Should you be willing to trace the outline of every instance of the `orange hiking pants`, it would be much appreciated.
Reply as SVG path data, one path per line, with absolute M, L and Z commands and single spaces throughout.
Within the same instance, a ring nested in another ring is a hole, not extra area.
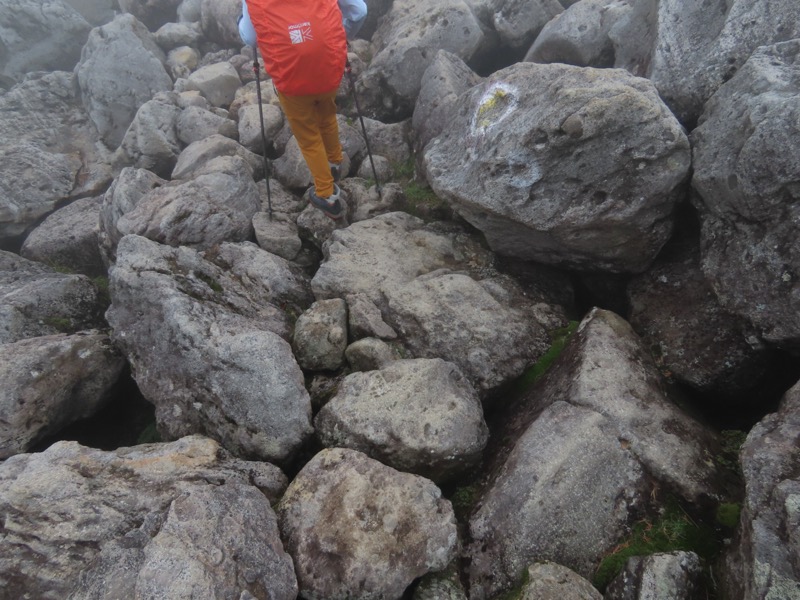
M 286 96 L 278 91 L 278 96 L 291 129 L 297 141 L 314 181 L 316 195 L 322 198 L 328 198 L 334 192 L 334 182 L 329 163 L 340 163 L 343 158 L 336 115 L 337 111 L 335 102 L 336 90 L 324 94 L 301 96 Z

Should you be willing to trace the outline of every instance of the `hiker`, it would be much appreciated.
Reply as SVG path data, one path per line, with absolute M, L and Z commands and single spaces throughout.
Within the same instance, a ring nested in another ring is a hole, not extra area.
M 345 215 L 338 183 L 343 155 L 339 135 L 335 97 L 344 73 L 347 59 L 347 41 L 357 34 L 367 16 L 367 6 L 362 0 L 242 0 L 242 14 L 239 20 L 239 35 L 246 45 L 260 48 L 266 71 L 271 77 L 283 110 L 314 180 L 314 185 L 309 193 L 311 203 L 334 220 Z

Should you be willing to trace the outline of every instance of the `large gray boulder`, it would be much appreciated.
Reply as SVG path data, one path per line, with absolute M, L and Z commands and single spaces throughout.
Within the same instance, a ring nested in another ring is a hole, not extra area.
M 171 179 L 176 180 L 192 179 L 207 168 L 208 163 L 220 157 L 238 157 L 247 163 L 252 179 L 259 179 L 264 176 L 264 169 L 263 158 L 247 149 L 229 137 L 216 133 L 189 144 L 180 154 L 171 175 Z
M 654 83 L 664 101 L 682 122 L 690 126 L 701 115 L 705 101 L 741 67 L 757 47 L 800 37 L 800 6 L 793 0 L 716 0 L 688 5 L 681 0 L 644 0 L 635 4 L 634 9 L 612 29 L 611 34 L 616 46 L 617 66 L 628 69 L 635 74 L 647 77 Z
M 59 183 L 56 188 L 69 187 L 69 199 L 101 194 L 112 180 L 110 158 L 97 143 L 98 137 L 97 130 L 88 118 L 77 94 L 74 74 L 62 71 L 30 73 L 24 81 L 0 96 L 0 147 L 13 153 L 22 144 L 29 144 L 44 152 L 56 155 L 52 157 L 34 155 L 37 163 L 34 172 L 39 181 L 23 184 L 37 189 L 43 180 L 59 176 L 50 173 L 50 165 L 66 162 L 73 163 L 77 158 L 80 169 L 73 177 L 72 185 Z M 15 168 L 10 170 L 18 178 L 23 170 Z M 10 197 L 21 194 L 18 188 Z M 20 218 L 27 213 L 23 211 L 17 214 Z M 70 156 L 67 162 L 62 155 Z
M 373 39 L 376 53 L 367 70 L 360 78 L 360 92 L 365 98 L 365 103 L 381 112 L 376 118 L 391 116 L 395 119 L 410 116 L 419 93 L 424 72 L 435 58 L 438 50 L 447 50 L 468 63 L 488 50 L 494 40 L 464 0 L 444 0 L 434 3 L 417 0 L 395 0 L 390 11 L 382 21 Z
M 800 227 L 800 148 L 795 142 L 794 132 L 800 115 L 800 40 L 758 49 L 728 83 L 722 86 L 709 102 L 699 125 L 692 133 L 694 152 L 694 173 L 692 184 L 699 193 L 696 203 L 702 218 L 702 269 L 725 308 L 749 320 L 766 341 L 797 347 L 800 343 L 800 249 L 796 242 Z
M 0 345 L 0 411 L 4 417 L 0 421 L 0 459 L 28 451 L 38 442 L 78 420 L 90 417 L 110 399 L 109 392 L 117 381 L 126 361 L 105 335 L 94 330 L 76 334 L 37 337 Z
M 727 554 L 725 576 L 721 582 L 727 597 L 745 600 L 800 598 L 800 570 L 797 559 L 800 554 L 800 540 L 798 536 L 798 515 L 797 508 L 800 503 L 800 458 L 797 451 L 800 434 L 800 385 L 795 385 L 785 395 L 777 412 L 767 416 L 751 430 L 741 450 L 740 458 L 746 486 L 746 492 L 737 536 Z
M 43 600 L 132 598 L 173 599 L 192 597 L 215 598 L 268 598 L 291 600 L 297 597 L 297 583 L 290 558 L 283 550 L 274 513 L 270 505 L 286 488 L 286 477 L 271 464 L 233 459 L 211 439 L 195 436 L 168 444 L 154 444 L 106 452 L 83 447 L 74 442 L 58 442 L 42 453 L 15 456 L 0 464 L 0 510 L 4 516 L 4 542 L 0 547 L 0 585 L 6 598 L 36 597 Z
M 493 250 L 501 254 L 574 269 L 631 272 L 642 271 L 650 264 L 671 233 L 673 208 L 681 197 L 690 166 L 689 142 L 682 128 L 660 99 L 651 83 L 620 70 L 520 63 L 494 73 L 490 78 L 459 98 L 458 115 L 438 138 L 429 143 L 424 158 L 428 180 L 436 193 L 449 202 L 458 213 L 483 232 Z
M 98 291 L 90 279 L 84 275 L 60 273 L 43 264 L 23 258 L 13 253 L 0 251 L 0 344 L 9 343 L 28 338 L 61 333 L 73 333 L 87 329 L 104 327 L 103 313 L 104 307 L 99 297 Z
M 252 217 L 260 210 L 261 204 L 249 166 L 241 159 L 235 156 L 217 158 L 208 163 L 188 181 L 173 181 L 153 189 L 141 197 L 133 208 L 121 216 L 115 226 L 123 235 L 130 234 L 140 235 L 161 243 L 176 246 L 182 245 L 205 249 L 226 241 L 247 241 L 253 238 Z
M 421 477 L 397 471 L 357 451 L 345 449 L 326 449 L 317 454 L 292 481 L 277 507 L 280 528 L 286 549 L 294 560 L 301 597 L 343 600 L 356 597 L 366 600 L 398 599 L 414 580 L 428 572 L 444 569 L 456 555 L 458 544 L 455 518 L 450 503 L 433 483 Z
M 145 26 L 132 15 L 124 14 L 117 17 L 110 23 L 92 30 L 82 52 L 81 59 L 75 70 L 84 106 L 104 142 L 113 150 L 118 147 L 140 106 L 152 98 L 156 92 L 172 90 L 172 81 L 164 66 L 166 58 Z
M 0 241 L 10 241 L 23 235 L 42 217 L 52 212 L 58 204 L 67 201 L 73 189 L 74 184 L 81 167 L 81 160 L 70 154 L 48 152 L 30 143 L 24 142 L 17 145 L 0 146 Z
M 450 232 L 425 224 L 422 220 L 402 212 L 394 212 L 356 223 L 345 229 L 336 230 L 324 247 L 325 259 L 312 279 L 312 287 L 317 299 L 344 298 L 349 294 L 362 293 L 379 306 L 385 305 L 386 291 L 402 287 L 420 275 L 456 265 L 466 267 L 471 260 L 478 266 L 489 266 L 492 257 L 472 238 L 461 232 Z
M 558 0 L 531 0 L 524 2 L 513 0 L 490 0 L 489 5 L 492 10 L 492 19 L 495 30 L 499 33 L 500 39 L 503 45 L 514 51 L 523 51 L 528 48 L 546 24 L 563 11 L 563 7 Z
M 459 366 L 483 397 L 519 376 L 542 356 L 551 344 L 546 330 L 565 325 L 548 305 L 537 306 L 527 300 L 510 280 L 490 279 L 479 281 L 465 274 L 442 270 L 419 277 L 402 288 L 390 291 L 387 319 L 398 333 L 402 344 L 415 357 L 442 358 Z
M 20 255 L 27 259 L 64 268 L 72 272 L 84 274 L 91 277 L 104 276 L 108 273 L 99 248 L 99 229 L 98 224 L 102 201 L 102 198 L 93 197 L 77 200 L 51 214 L 34 229 L 26 238 L 20 250 Z
M 720 450 L 715 435 L 681 411 L 664 393 L 660 377 L 648 353 L 628 324 L 615 314 L 595 309 L 584 319 L 558 361 L 526 397 L 509 430 L 518 432 L 499 453 L 494 479 L 482 495 L 477 511 L 471 517 L 470 575 L 471 598 L 484 599 L 513 586 L 523 567 L 535 561 L 549 560 L 565 566 L 590 579 L 601 559 L 626 535 L 630 524 L 645 515 L 658 514 L 653 495 L 657 487 L 696 505 L 711 501 L 721 492 L 721 478 L 711 458 Z
M 610 67 L 615 64 L 615 55 L 614 46 L 609 34 L 615 24 L 632 10 L 632 2 L 628 0 L 580 0 L 555 17 L 544 26 L 525 56 L 524 60 L 539 63 L 564 63 L 577 66 Z
M 476 465 L 480 460 L 482 451 L 488 439 L 488 429 L 484 421 L 481 405 L 475 390 L 456 366 L 439 359 L 394 360 L 378 370 L 350 374 L 343 381 L 336 394 L 318 413 L 314 422 L 317 434 L 325 447 L 344 447 L 358 450 L 396 469 L 419 474 L 436 481 L 440 481 Z
M 308 294 L 300 276 L 282 259 L 269 254 L 250 243 L 242 246 L 225 244 L 205 257 L 186 247 L 171 248 L 137 236 L 124 236 L 117 249 L 117 264 L 109 271 L 112 303 L 106 315 L 115 339 L 132 365 L 134 377 L 143 395 L 155 406 L 159 433 L 168 440 L 192 433 L 204 432 L 238 455 L 280 462 L 288 460 L 311 434 L 311 406 L 301 373 L 288 342 L 289 330 L 288 316 L 276 305 L 298 306 Z
M 30 71 L 72 70 L 80 57 L 82 48 L 87 39 L 91 26 L 83 16 L 66 2 L 59 0 L 0 0 L 0 74 L 20 80 Z

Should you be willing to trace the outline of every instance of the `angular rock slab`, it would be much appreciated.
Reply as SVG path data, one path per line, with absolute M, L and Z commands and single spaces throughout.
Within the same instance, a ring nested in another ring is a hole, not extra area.
M 603 600 L 603 595 L 593 587 L 589 581 L 567 568 L 550 562 L 532 564 L 527 570 L 528 581 L 522 588 L 520 600 Z
M 458 542 L 455 518 L 449 501 L 443 498 L 438 487 L 422 477 L 396 471 L 354 450 L 342 449 L 326 449 L 317 454 L 293 480 L 276 509 L 285 547 L 294 560 L 301 597 L 343 600 L 356 597 L 366 600 L 399 599 L 412 581 L 428 572 L 444 569 L 456 555 Z
M 800 457 L 797 452 L 800 445 L 800 385 L 796 384 L 785 395 L 777 412 L 767 416 L 751 430 L 740 452 L 740 458 L 746 486 L 746 493 L 738 531 L 732 547 L 725 558 L 726 572 L 722 587 L 730 597 L 749 599 L 762 598 L 800 598 L 800 569 L 796 558 L 800 555 L 800 476 Z
M 398 470 L 411 472 L 439 481 L 476 464 L 489 437 L 478 395 L 457 367 L 440 359 L 394 360 L 379 370 L 350 374 L 344 379 L 336 394 L 318 413 L 314 422 L 317 434 L 325 447 L 344 447 L 358 450 Z
M 252 217 L 259 211 L 261 204 L 251 172 L 243 159 L 236 157 L 217 157 L 210 162 L 189 181 L 174 181 L 154 188 L 139 198 L 134 207 L 120 217 L 115 224 L 120 233 L 140 235 L 163 244 L 178 246 L 189 246 L 205 249 L 224 242 L 239 242 L 251 239 L 253 235 Z
M 117 381 L 126 363 L 124 358 L 111 342 L 108 336 L 95 330 L 72 335 L 43 336 L 0 345 L 0 450 L 0 459 L 28 451 L 38 442 L 78 420 L 92 416 L 110 399 L 109 392 Z
M 495 295 L 496 288 L 489 283 L 462 274 L 439 271 L 419 277 L 402 288 L 388 292 L 388 320 L 400 336 L 401 342 L 414 356 L 430 358 L 439 357 L 456 364 L 482 395 L 495 389 L 521 375 L 525 369 L 535 363 L 550 347 L 550 339 L 532 303 L 515 303 L 508 298 L 512 294 L 498 285 L 502 293 Z
M 513 586 L 526 566 L 536 561 L 549 560 L 567 567 L 590 579 L 601 559 L 620 541 L 633 521 L 658 510 L 652 504 L 656 486 L 695 504 L 712 501 L 723 490 L 712 457 L 720 450 L 714 434 L 687 416 L 664 395 L 655 365 L 628 324 L 612 313 L 595 309 L 584 319 L 562 355 L 538 386 L 531 390 L 511 429 L 522 433 L 499 457 L 495 478 L 485 492 L 469 524 L 473 542 L 469 549 L 471 598 L 484 599 Z
M 699 126 L 692 132 L 694 151 L 694 173 L 692 184 L 701 196 L 695 201 L 702 218 L 703 270 L 725 308 L 748 319 L 767 341 L 784 346 L 800 347 L 800 248 L 796 242 L 800 226 L 800 149 L 796 143 L 797 124 L 800 119 L 800 40 L 759 48 L 739 71 L 709 101 Z
M 362 293 L 379 306 L 385 304 L 384 295 L 387 290 L 401 287 L 418 276 L 442 268 L 468 264 L 471 260 L 480 265 L 490 265 L 490 255 L 473 240 L 458 232 L 454 234 L 428 226 L 420 219 L 402 212 L 394 212 L 356 223 L 345 229 L 335 231 L 324 245 L 325 260 L 312 279 L 312 288 L 317 299 L 338 297 L 343 298 L 350 294 Z
M 286 488 L 286 477 L 271 464 L 233 459 L 211 439 L 193 435 L 173 443 L 146 445 L 106 452 L 83 447 L 74 442 L 58 442 L 43 453 L 15 456 L 0 464 L 0 509 L 4 515 L 3 528 L 4 543 L 0 545 L 0 582 L 5 596 L 14 598 L 35 597 L 44 600 L 119 598 L 184 598 L 196 593 L 205 598 L 219 597 L 295 599 L 298 590 L 291 559 L 283 550 L 271 502 Z
M 42 217 L 52 212 L 60 202 L 64 202 L 69 198 L 81 167 L 81 160 L 69 154 L 49 152 L 27 142 L 18 145 L 0 146 L 0 242 L 10 242 L 26 233 Z
M 303 290 L 280 287 L 297 278 L 286 262 L 248 244 L 238 251 L 251 255 L 236 259 L 219 258 L 219 266 L 189 248 L 170 248 L 137 236 L 127 236 L 119 243 L 117 263 L 110 273 L 111 306 L 106 314 L 115 339 L 132 364 L 134 377 L 144 397 L 155 405 L 159 432 L 168 439 L 201 432 L 220 441 L 231 453 L 279 462 L 288 460 L 311 433 L 311 407 L 301 371 L 285 338 L 289 335 L 288 316 L 272 303 L 290 301 Z
M 86 329 L 104 327 L 103 308 L 97 289 L 87 276 L 60 273 L 43 264 L 23 258 L 13 253 L 0 251 L 0 344 L 13 342 L 27 338 L 64 333 L 72 333 Z
M 437 195 L 449 202 L 458 213 L 483 232 L 493 250 L 504 255 L 575 269 L 621 273 L 642 271 L 648 266 L 671 234 L 673 206 L 682 196 L 690 164 L 689 142 L 680 124 L 664 105 L 651 83 L 618 70 L 520 63 L 500 71 L 459 98 L 455 115 L 444 132 L 427 146 L 424 159 L 428 180 Z

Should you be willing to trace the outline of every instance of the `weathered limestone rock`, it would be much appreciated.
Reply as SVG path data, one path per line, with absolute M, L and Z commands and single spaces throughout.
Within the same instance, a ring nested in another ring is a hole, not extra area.
M 700 559 L 694 552 L 673 552 L 671 553 L 659 553 L 647 556 L 630 558 L 621 573 L 609 585 L 604 596 L 604 600 L 658 600 L 662 598 L 695 598 L 699 592 L 703 573 Z
M 108 393 L 118 379 L 126 361 L 105 335 L 94 330 L 71 335 L 59 335 L 31 338 L 11 343 L 0 344 L 0 415 L 0 460 L 30 450 L 36 443 L 78 420 L 92 416 L 109 398 Z
M 271 219 L 269 213 L 261 211 L 255 214 L 252 221 L 258 245 L 265 250 L 288 260 L 295 260 L 303 247 L 296 223 L 285 217 L 285 213 L 275 213 Z
M 347 307 L 345 301 L 341 299 L 329 299 L 315 302 L 309 309 L 299 316 L 295 324 L 292 345 L 297 360 L 301 367 L 308 370 L 336 370 L 344 364 L 344 354 L 347 344 Z
M 486 491 L 469 523 L 473 541 L 470 547 L 471 598 L 487 598 L 513 586 L 522 569 L 534 561 L 549 560 L 567 567 L 584 577 L 591 577 L 603 556 L 621 540 L 632 522 L 657 510 L 652 496 L 654 484 L 691 503 L 702 504 L 722 493 L 722 481 L 712 458 L 720 449 L 715 435 L 685 414 L 665 396 L 655 364 L 627 323 L 612 313 L 595 309 L 585 318 L 560 357 L 540 383 L 530 391 L 509 428 L 513 432 L 507 449 L 499 452 L 495 478 Z
M 550 341 L 542 322 L 531 303 L 523 301 L 513 302 L 514 289 L 509 281 L 504 284 L 477 281 L 467 275 L 452 273 L 443 270 L 420 276 L 402 288 L 388 292 L 388 305 L 387 318 L 399 334 L 400 342 L 416 357 L 439 357 L 456 364 L 483 395 L 514 379 L 540 358 L 549 347 Z
M 42 217 L 53 211 L 60 202 L 65 202 L 69 197 L 81 166 L 81 161 L 73 155 L 51 153 L 27 142 L 17 145 L 0 147 L 0 241 L 6 242 L 23 235 Z
M 441 135 L 430 143 L 425 152 L 425 171 L 435 193 L 450 202 L 458 213 L 483 232 L 493 250 L 503 255 L 581 270 L 621 272 L 640 272 L 650 264 L 671 233 L 674 204 L 681 199 L 690 164 L 690 147 L 684 131 L 649 82 L 618 70 L 520 63 L 497 72 L 458 100 L 457 115 Z
M 191 180 L 169 182 L 143 195 L 132 209 L 121 216 L 115 225 L 120 233 L 140 235 L 163 244 L 176 246 L 183 245 L 205 249 L 226 241 L 237 242 L 253 239 L 252 218 L 260 208 L 260 202 L 250 169 L 240 157 L 228 157 L 222 156 L 212 160 L 204 165 Z
M 107 452 L 86 448 L 74 442 L 58 442 L 43 453 L 15 456 L 0 464 L 0 510 L 4 515 L 4 542 L 0 547 L 0 585 L 7 597 L 22 598 L 27 595 L 45 600 L 120 598 L 178 598 L 197 593 L 206 598 L 217 597 L 295 599 L 298 591 L 290 557 L 284 552 L 270 501 L 276 499 L 286 487 L 286 477 L 271 464 L 233 459 L 212 440 L 194 435 L 169 444 L 153 444 Z
M 257 154 L 263 155 L 264 149 L 261 126 L 263 115 L 264 135 L 269 146 L 271 140 L 276 137 L 284 126 L 284 118 L 282 110 L 277 106 L 270 104 L 262 104 L 260 115 L 258 104 L 248 104 L 240 108 L 238 112 L 238 133 L 240 143 L 248 149 Z
M 524 60 L 539 63 L 563 63 L 577 66 L 612 67 L 615 61 L 614 47 L 609 33 L 618 21 L 626 16 L 633 9 L 631 0 L 582 0 L 573 4 L 546 24 L 525 56 Z
M 345 351 L 345 357 L 352 371 L 368 371 L 379 369 L 390 362 L 400 358 L 399 354 L 388 344 L 381 339 L 369 338 L 363 338 L 349 345 Z
M 264 174 L 263 158 L 248 150 L 232 139 L 220 134 L 214 134 L 189 144 L 181 153 L 171 175 L 171 180 L 191 179 L 206 168 L 207 163 L 221 157 L 238 157 L 246 162 L 250 170 L 252 179 L 260 179 Z
M 692 134 L 694 150 L 694 175 L 691 183 L 701 196 L 695 200 L 702 219 L 702 264 L 704 273 L 726 309 L 749 320 L 767 341 L 783 346 L 800 347 L 800 248 L 797 243 L 800 214 L 800 149 L 793 139 L 800 112 L 800 40 L 758 49 L 737 74 L 712 97 L 698 127 Z
M 99 234 L 98 223 L 101 207 L 102 199 L 94 197 L 77 200 L 50 215 L 27 236 L 20 250 L 20 255 L 27 259 L 51 265 L 58 265 L 71 271 L 93 277 L 106 275 L 107 271 L 99 249 Z
M 798 535 L 798 507 L 800 503 L 800 458 L 797 451 L 800 439 L 800 385 L 796 385 L 785 394 L 778 412 L 768 415 L 750 431 L 740 453 L 740 458 L 746 486 L 746 493 L 737 535 L 726 557 L 726 576 L 721 583 L 726 594 L 743 600 L 790 598 L 800 597 L 800 573 L 796 559 L 800 552 L 800 539 Z
M 456 366 L 439 359 L 394 360 L 378 370 L 347 375 L 337 393 L 318 413 L 314 422 L 317 434 L 325 447 L 343 447 L 358 450 L 398 470 L 416 473 L 436 481 L 442 481 L 477 464 L 488 438 L 488 429 L 484 421 L 481 404 L 474 389 Z
M 434 4 L 409 0 L 396 0 L 373 38 L 377 51 L 367 70 L 361 77 L 359 93 L 363 95 L 367 105 L 381 108 L 383 113 L 377 117 L 393 116 L 395 120 L 409 116 L 419 93 L 423 74 L 434 59 L 438 50 L 447 50 L 467 62 L 487 51 L 494 41 L 464 0 L 444 0 Z M 379 97 L 372 101 L 372 95 Z
M 169 93 L 158 93 L 153 99 L 146 102 L 139 108 L 121 143 L 120 147 L 128 159 L 128 163 L 138 168 L 147 169 L 162 177 L 168 177 L 175 165 L 182 148 L 177 132 L 177 122 L 182 111 L 178 106 L 178 95 L 172 92 Z
M 594 588 L 590 582 L 569 569 L 554 563 L 546 562 L 533 564 L 527 570 L 528 582 L 522 587 L 520 600 L 603 600 L 603 596 Z
M 130 361 L 136 381 L 143 395 L 156 406 L 157 429 L 164 439 L 172 439 L 200 431 L 220 441 L 232 453 L 277 462 L 287 461 L 311 434 L 311 407 L 301 372 L 285 339 L 289 336 L 288 316 L 275 305 L 293 305 L 308 292 L 297 275 L 284 260 L 262 251 L 253 244 L 235 245 L 222 244 L 221 249 L 203 256 L 186 247 L 171 248 L 137 236 L 125 236 L 118 246 L 117 265 L 110 271 L 111 306 L 106 314 L 114 338 Z
M 176 128 L 178 139 L 185 144 L 191 144 L 216 134 L 219 134 L 234 140 L 238 140 L 238 133 L 236 123 L 231 119 L 225 118 L 199 106 L 189 106 L 181 111 L 176 123 Z
M 75 70 L 84 106 L 104 142 L 112 149 L 118 147 L 140 106 L 152 98 L 156 92 L 172 90 L 172 81 L 164 67 L 165 56 L 143 24 L 130 14 L 124 14 L 117 17 L 110 23 L 92 30 L 82 52 L 81 59 Z
M 655 85 L 660 95 L 680 121 L 690 127 L 702 112 L 705 103 L 745 62 L 758 47 L 800 37 L 800 9 L 794 0 L 763 0 L 757 3 L 746 0 L 713 0 L 688 6 L 680 0 L 645 0 L 635 4 L 633 10 L 612 29 L 611 34 L 617 48 L 617 67 L 626 68 L 635 74 L 648 77 Z
M 383 319 L 379 308 L 363 293 L 346 295 L 348 310 L 349 339 L 355 341 L 367 337 L 375 337 L 383 339 L 395 339 L 397 334 Z
M 367 600 L 398 599 L 412 581 L 428 572 L 444 569 L 457 552 L 457 532 L 452 507 L 433 483 L 421 477 L 396 471 L 354 450 L 326 449 L 315 456 L 293 480 L 277 507 L 280 528 L 286 549 L 294 560 L 301 596 L 337 600 L 357 597 Z
M 72 70 L 80 57 L 82 48 L 89 34 L 91 26 L 82 15 L 66 2 L 59 0 L 49 0 L 45 2 L 29 0 L 1 0 L 0 8 L 0 73 L 21 81 L 27 72 L 38 71 Z
M 412 124 L 417 162 L 421 164 L 424 150 L 430 141 L 442 133 L 453 113 L 457 98 L 463 93 L 479 83 L 480 77 L 469 68 L 461 58 L 450 52 L 439 50 L 430 65 L 425 71 L 421 80 L 420 89 L 413 111 Z
M 98 291 L 87 276 L 59 273 L 49 267 L 8 252 L 0 251 L 0 344 L 9 343 L 28 338 L 61 333 L 73 333 L 86 329 L 100 328 L 104 326 L 103 313 L 104 307 L 99 298 Z
M 241 12 L 241 2 L 237 0 L 201 0 L 200 9 L 200 20 L 206 39 L 227 48 L 240 48 L 242 43 L 238 33 L 237 20 Z
M 383 304 L 386 290 L 404 286 L 420 275 L 456 264 L 467 265 L 472 259 L 478 265 L 489 265 L 490 256 L 471 239 L 459 232 L 449 233 L 427 225 L 421 220 L 399 211 L 356 223 L 345 229 L 335 231 L 323 249 L 327 257 L 311 281 L 316 298 L 345 297 L 349 294 L 362 293 L 379 306 Z
M 235 68 L 227 61 L 201 67 L 188 77 L 189 89 L 196 89 L 207 99 L 212 106 L 219 107 L 228 107 L 234 99 L 236 90 L 241 86 L 241 81 Z
M 519 51 L 528 48 L 545 25 L 564 10 L 558 0 L 535 0 L 527 2 L 517 2 L 513 0 L 491 0 L 490 5 L 493 11 L 492 17 L 494 26 L 500 37 L 501 42 L 512 49 Z
M 106 265 L 111 265 L 116 259 L 116 246 L 124 235 L 117 226 L 120 219 L 135 208 L 141 199 L 151 191 L 167 183 L 166 181 L 148 170 L 125 167 L 121 171 L 104 195 L 99 218 L 99 238 L 101 254 Z
M 125 12 L 130 13 L 145 24 L 151 31 L 155 31 L 166 23 L 175 22 L 177 19 L 177 8 L 182 0 L 118 0 L 120 8 Z

